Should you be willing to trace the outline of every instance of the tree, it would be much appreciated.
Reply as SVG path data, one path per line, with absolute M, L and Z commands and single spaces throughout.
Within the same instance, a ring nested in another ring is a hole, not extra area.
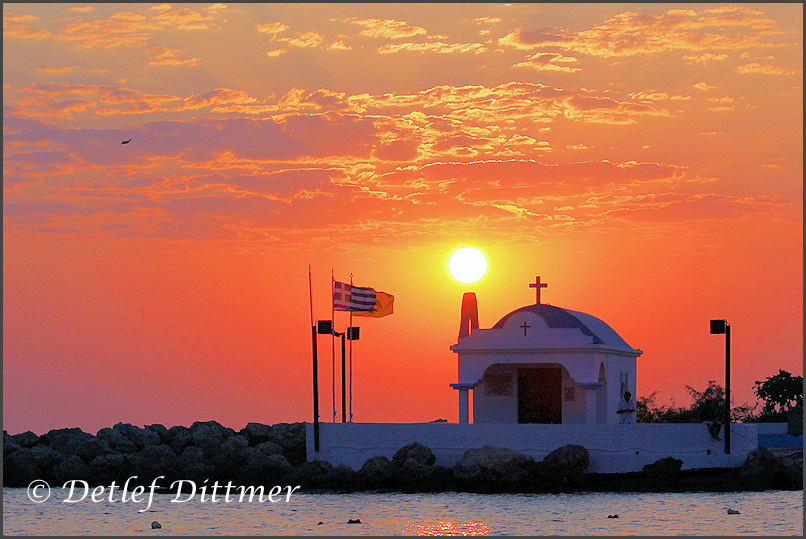
M 803 376 L 792 376 L 789 372 L 779 369 L 779 373 L 769 377 L 764 381 L 756 381 L 754 385 L 754 393 L 764 404 L 760 415 L 762 419 L 779 420 L 786 417 L 786 412 L 798 405 L 802 406 L 803 396 Z
M 637 423 L 697 423 L 705 421 L 714 421 L 723 422 L 725 411 L 725 390 L 712 379 L 702 393 L 689 385 L 684 386 L 694 400 L 690 408 L 670 406 L 659 406 L 654 403 L 658 392 L 653 392 L 647 397 L 638 397 L 636 409 Z M 731 417 L 733 421 L 754 421 L 753 408 L 743 404 L 743 406 L 731 406 Z

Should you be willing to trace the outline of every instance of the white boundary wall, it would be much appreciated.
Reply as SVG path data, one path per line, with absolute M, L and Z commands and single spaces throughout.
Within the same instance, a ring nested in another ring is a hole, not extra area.
M 539 460 L 555 449 L 567 444 L 581 445 L 589 451 L 590 461 L 586 473 L 619 473 L 643 470 L 643 466 L 669 456 L 683 460 L 683 469 L 741 467 L 750 451 L 757 449 L 757 424 L 731 424 L 731 455 L 724 454 L 724 442 L 712 439 L 705 424 L 565 425 L 519 424 L 398 423 L 320 423 L 320 452 L 314 452 L 313 423 L 306 423 L 307 459 L 327 461 L 334 465 L 344 464 L 358 471 L 368 459 L 374 456 L 384 456 L 390 459 L 398 449 L 415 441 L 429 447 L 437 457 L 436 465 L 451 467 L 460 459 L 466 450 L 489 445 L 513 449 Z

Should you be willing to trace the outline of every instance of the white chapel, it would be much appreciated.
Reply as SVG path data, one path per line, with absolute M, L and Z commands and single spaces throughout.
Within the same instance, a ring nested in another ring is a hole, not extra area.
M 460 330 L 457 343 L 449 348 L 458 355 L 458 383 L 450 385 L 459 392 L 459 423 L 469 423 L 469 391 L 473 392 L 473 423 L 612 424 L 618 424 L 617 405 L 626 390 L 636 395 L 636 360 L 643 352 L 630 346 L 605 322 L 589 314 L 541 303 L 540 290 L 548 285 L 538 278 L 528 286 L 536 288 L 536 302 L 508 313 L 489 329 L 479 329 L 478 324 L 478 309 L 475 293 L 467 292 L 462 299 Z

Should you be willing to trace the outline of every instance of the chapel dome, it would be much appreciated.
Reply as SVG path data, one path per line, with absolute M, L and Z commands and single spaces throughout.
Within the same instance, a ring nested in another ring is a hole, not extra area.
M 503 328 L 508 319 L 521 313 L 531 313 L 541 318 L 549 329 L 571 329 L 575 328 L 592 338 L 592 343 L 619 349 L 632 349 L 620 335 L 607 324 L 598 318 L 588 314 L 545 304 L 535 304 L 522 307 L 511 312 L 504 316 L 491 329 L 499 329 Z

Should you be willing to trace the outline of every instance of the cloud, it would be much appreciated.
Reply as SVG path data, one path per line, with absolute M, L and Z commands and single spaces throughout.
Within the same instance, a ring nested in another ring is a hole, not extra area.
M 708 91 L 712 90 L 716 88 L 717 87 L 704 82 L 700 82 L 695 84 L 694 83 L 694 88 L 704 91 Z
M 210 29 L 215 19 L 214 15 L 205 15 L 189 9 L 170 11 L 154 9 L 161 12 L 151 16 L 147 16 L 131 12 L 118 12 L 105 19 L 72 23 L 54 35 L 54 38 L 73 42 L 77 48 L 92 48 L 96 47 L 109 48 L 121 46 L 135 47 L 148 45 L 154 32 L 161 30 L 179 30 L 186 31 Z M 168 4 L 154 7 L 161 8 Z
M 89 68 L 85 68 L 77 66 L 63 66 L 65 67 L 38 68 L 34 68 L 35 71 L 53 74 L 77 73 L 90 74 L 99 74 L 108 73 L 109 70 L 105 69 Z
M 71 7 L 70 10 L 80 12 L 92 12 L 96 9 L 92 6 L 74 6 L 76 7 Z
M 343 41 L 339 40 L 334 42 L 326 48 L 329 50 L 336 51 L 340 51 L 351 50 L 352 48 L 351 46 Z
M 44 39 L 51 35 L 49 31 L 45 30 L 38 30 L 31 27 L 30 24 L 39 21 L 37 17 L 30 15 L 18 15 L 8 12 L 3 12 L 3 38 L 9 37 L 25 39 Z
M 266 52 L 266 56 L 271 57 L 277 57 L 288 52 L 288 50 L 286 49 L 273 49 L 275 50 L 270 50 Z
M 181 49 L 170 49 L 166 47 L 154 47 L 148 51 L 150 58 L 148 65 L 169 65 L 173 66 L 182 65 L 195 65 L 199 62 L 197 58 L 181 58 L 186 51 Z
M 277 34 L 289 29 L 289 26 L 279 22 L 272 22 L 270 23 L 260 24 L 255 26 L 255 28 L 258 32 L 267 34 L 271 34 L 273 38 L 276 38 Z
M 427 42 L 425 43 L 411 43 L 389 44 L 383 46 L 378 49 L 379 54 L 388 54 L 397 53 L 403 51 L 440 53 L 444 54 L 459 53 L 470 53 L 479 54 L 485 52 L 486 48 L 483 45 L 475 43 L 457 43 L 451 44 L 440 42 Z
M 213 15 L 206 15 L 187 9 L 176 10 L 159 14 L 152 17 L 153 21 L 165 28 L 169 28 L 173 30 L 205 30 L 211 28 L 211 24 L 214 19 Z
M 359 25 L 363 27 L 359 35 L 372 38 L 393 39 L 403 39 L 421 35 L 427 35 L 426 29 L 418 26 L 412 26 L 402 21 L 387 19 L 360 19 L 350 18 L 343 21 Z
M 310 31 L 308 32 L 303 32 L 295 34 L 295 36 L 290 38 L 277 38 L 278 41 L 284 41 L 291 47 L 310 48 L 317 47 L 323 43 L 324 37 L 316 32 Z
M 736 70 L 739 73 L 745 74 L 752 73 L 770 75 L 790 75 L 802 73 L 802 70 L 792 70 L 768 64 L 763 64 L 755 62 L 738 66 Z
M 687 64 L 701 64 L 705 65 L 712 62 L 717 61 L 723 61 L 728 59 L 730 55 L 726 54 L 702 53 L 703 54 L 688 55 L 684 55 L 683 58 Z
M 630 12 L 623 12 L 589 29 L 576 32 L 556 27 L 533 30 L 516 29 L 499 40 L 499 44 L 523 50 L 550 46 L 594 56 L 609 57 L 621 57 L 678 50 L 699 52 L 700 51 L 731 50 L 782 45 L 766 41 L 775 31 L 775 23 L 761 12 L 744 6 L 722 6 L 717 8 L 701 11 L 673 9 L 656 16 Z
M 563 55 L 558 53 L 544 52 L 537 52 L 531 56 L 525 61 L 514 65 L 515 68 L 521 67 L 532 69 L 538 71 L 556 71 L 572 73 L 581 71 L 581 68 L 566 65 L 579 62 L 576 58 Z

